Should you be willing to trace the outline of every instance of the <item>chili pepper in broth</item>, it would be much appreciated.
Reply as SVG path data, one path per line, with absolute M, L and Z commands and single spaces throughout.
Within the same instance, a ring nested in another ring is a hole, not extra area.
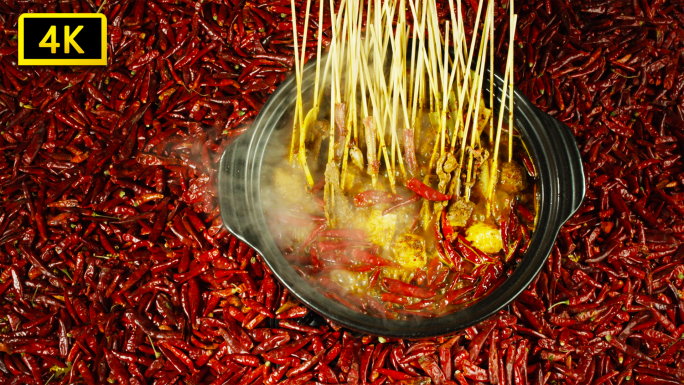
M 413 191 L 413 192 L 430 201 L 447 201 L 451 199 L 451 196 L 442 193 L 426 185 L 422 182 L 415 178 L 413 178 L 406 183 L 406 187 Z

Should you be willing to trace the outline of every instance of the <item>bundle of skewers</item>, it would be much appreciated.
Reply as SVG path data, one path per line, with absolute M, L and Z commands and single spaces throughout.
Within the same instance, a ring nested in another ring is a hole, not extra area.
M 498 114 L 494 113 L 494 92 L 484 93 L 483 89 L 494 90 L 494 3 L 480 0 L 474 25 L 482 26 L 466 38 L 461 0 L 448 0 L 448 20 L 439 20 L 436 0 L 363 1 L 347 0 L 332 2 L 318 4 L 318 26 L 330 24 L 328 52 L 323 56 L 322 33 L 317 33 L 317 55 L 313 95 L 301 92 L 308 35 L 304 32 L 303 41 L 294 40 L 297 93 L 289 158 L 309 194 L 317 199 L 298 202 L 295 206 L 306 211 L 317 220 L 310 234 L 283 248 L 303 275 L 314 279 L 327 295 L 363 312 L 372 307 L 375 313 L 396 317 L 399 312 L 420 310 L 425 315 L 445 314 L 482 298 L 504 280 L 514 257 L 525 252 L 536 218 L 535 184 L 526 181 L 536 173 L 513 124 L 513 42 L 516 20 L 511 4 L 510 43 Z M 308 31 L 311 0 L 307 0 L 303 31 Z M 297 36 L 297 19 L 293 16 L 293 36 Z M 327 160 L 320 157 L 322 147 L 327 147 Z M 292 15 L 298 13 L 292 0 Z
M 290 160 L 298 162 L 305 174 L 310 188 L 315 185 L 308 166 L 306 152 L 307 134 L 321 112 L 322 84 L 330 83 L 330 116 L 335 117 L 330 129 L 328 163 L 335 162 L 340 170 L 341 183 L 345 180 L 350 159 L 358 159 L 360 148 L 365 144 L 368 172 L 374 185 L 383 164 L 392 191 L 396 192 L 397 180 L 408 180 L 419 175 L 426 183 L 442 157 L 456 156 L 459 166 L 455 174 L 464 174 L 467 178 L 454 178 L 448 186 L 450 195 L 469 198 L 476 172 L 474 167 L 483 150 L 493 152 L 489 164 L 493 175 L 498 169 L 498 159 L 505 108 L 499 109 L 499 119 L 493 119 L 491 107 L 494 102 L 494 93 L 489 93 L 489 108 L 484 107 L 483 84 L 488 80 L 490 89 L 494 89 L 494 3 L 490 2 L 485 6 L 480 0 L 475 25 L 483 24 L 481 36 L 474 30 L 469 43 L 466 38 L 460 1 L 449 0 L 450 20 L 439 23 L 436 0 L 418 2 L 403 0 L 396 2 L 342 0 L 337 7 L 330 1 L 331 32 L 332 37 L 327 57 L 322 60 L 322 34 L 317 35 L 317 58 L 313 106 L 305 113 L 301 89 L 305 52 L 294 39 L 295 60 L 298 94 L 290 155 Z M 509 102 L 508 121 L 513 121 L 513 48 L 509 48 L 501 100 Z M 421 134 L 432 134 L 435 140 L 427 166 L 418 164 L 415 148 Z M 429 123 L 436 123 L 436 130 L 426 133 L 421 131 L 425 113 L 429 115 Z M 513 160 L 513 130 L 506 129 L 508 133 L 508 161 Z M 483 148 L 480 137 L 484 129 L 489 129 L 490 148 Z M 511 43 L 517 17 L 511 3 Z M 324 6 L 320 3 L 318 25 L 324 25 Z M 308 30 L 310 1 L 308 0 L 304 31 Z M 297 21 L 293 17 L 293 31 L 296 37 Z M 306 47 L 307 35 L 305 31 L 301 45 Z M 494 185 L 490 184 L 487 195 L 490 199 Z M 298 14 L 292 1 L 293 16 Z M 334 127 L 342 134 L 335 136 Z M 441 193 L 448 187 L 444 182 Z M 487 64 L 489 76 L 485 78 Z M 410 24 L 407 16 L 413 16 Z

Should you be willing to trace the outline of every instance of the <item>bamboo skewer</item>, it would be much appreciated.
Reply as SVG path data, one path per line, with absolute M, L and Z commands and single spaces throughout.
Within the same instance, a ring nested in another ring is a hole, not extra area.
M 329 55 L 330 56 L 333 69 L 331 77 L 331 110 L 330 114 L 331 118 L 329 130 L 329 145 L 328 164 L 332 163 L 334 159 L 335 131 L 335 124 L 334 119 L 336 102 L 339 98 L 339 66 L 337 58 L 338 45 L 337 38 L 337 31 L 339 27 L 338 21 L 335 17 L 333 0 L 329 0 L 331 12 L 331 26 L 332 32 L 331 49 Z M 345 4 L 343 0 L 340 10 L 340 17 L 343 12 Z
M 440 118 L 440 156 L 444 155 L 445 151 L 446 122 L 447 109 L 448 105 L 448 82 L 447 78 L 449 74 L 448 71 L 448 60 L 447 60 L 449 56 L 448 51 L 444 52 L 444 65 L 442 69 L 442 109 Z M 445 27 L 446 30 L 445 35 L 446 35 L 444 49 L 448 50 L 449 42 L 449 21 L 447 21 Z
M 474 52 L 476 35 L 476 30 L 474 30 L 470 49 L 468 53 L 468 60 L 463 82 L 463 87 L 459 96 L 457 118 L 457 127 L 452 138 L 452 152 L 455 147 L 456 141 L 461 123 L 463 128 L 463 134 L 460 152 L 459 163 L 459 171 L 463 166 L 466 142 L 469 130 L 469 120 L 474 100 L 476 88 L 469 85 L 470 69 Z M 466 113 L 467 115 L 465 122 L 461 122 L 463 102 L 467 89 L 471 86 L 469 101 Z M 460 196 L 461 176 L 456 178 L 455 195 Z M 478 26 L 482 11 L 482 0 L 480 0 L 476 20 Z M 480 55 L 476 66 L 476 70 L 480 67 L 480 63 L 483 47 L 481 44 L 480 51 Z M 478 78 L 476 72 L 473 82 L 477 81 L 481 82 L 481 77 Z M 485 27 L 489 24 L 486 18 Z
M 471 112 L 474 112 L 472 116 L 473 120 L 471 136 L 471 140 L 467 174 L 467 187 L 465 196 L 467 201 L 469 200 L 472 180 L 472 170 L 474 158 L 474 154 L 477 138 L 479 141 L 478 118 L 479 110 L 481 103 L 481 93 L 484 76 L 484 69 L 487 61 L 481 56 L 486 52 L 488 29 L 491 27 L 489 15 L 487 15 L 480 51 L 481 64 L 479 59 L 478 64 L 479 69 L 477 74 L 476 89 L 471 95 L 471 105 L 469 105 L 469 111 L 468 116 L 466 119 L 466 128 L 470 123 Z
M 378 139 L 379 139 L 380 145 L 378 152 L 379 154 L 383 154 L 385 162 L 390 183 L 390 187 L 394 193 L 395 190 L 396 192 L 395 183 L 394 171 L 391 165 L 388 154 L 387 155 L 386 147 L 383 134 L 382 136 L 379 128 L 375 128 L 380 120 L 374 117 L 374 130 Z M 378 107 L 377 96 L 374 91 L 372 85 L 368 89 L 373 111 L 379 111 Z M 366 66 L 361 67 L 365 70 L 364 72 L 366 76 L 366 80 L 370 82 L 370 75 Z M 365 56 L 363 59 L 365 60 Z
M 454 11 L 454 7 L 453 0 L 449 0 L 450 9 L 452 21 L 455 21 L 457 28 L 454 28 L 454 45 L 456 49 L 457 53 L 458 62 L 460 66 L 460 70 L 465 74 L 466 68 L 463 56 L 463 50 L 468 48 L 466 43 L 465 45 L 465 34 L 464 30 L 462 14 L 461 9 L 461 0 L 457 0 L 458 11 L 456 14 Z
M 454 44 L 456 58 L 454 60 L 454 64 L 450 82 L 449 93 L 450 97 L 453 89 L 454 78 L 456 81 L 456 86 L 455 95 L 460 95 L 461 91 L 464 86 L 460 83 L 462 78 L 457 75 L 460 74 L 464 74 L 466 71 L 463 55 L 463 50 L 465 46 L 465 35 L 463 31 L 463 21 L 461 11 L 461 1 L 457 0 L 458 10 L 458 17 L 456 17 L 453 0 L 449 0 L 450 12 L 453 25 Z M 456 136 L 458 132 L 459 124 L 462 124 L 462 116 L 460 112 L 454 114 L 454 131 L 453 136 Z M 460 111 L 460 101 L 456 100 L 458 111 Z M 452 141 L 451 148 L 452 154 L 454 145 Z
M 348 81 L 347 111 L 346 128 L 352 127 L 351 131 L 348 129 L 343 149 L 343 154 L 341 180 L 343 191 L 346 185 L 347 168 L 351 135 L 353 133 L 355 142 L 358 142 L 358 138 L 356 120 L 356 94 L 357 74 L 358 66 L 352 64 L 357 55 L 360 48 L 356 45 L 360 42 L 359 36 L 360 24 L 355 18 L 361 19 L 360 5 L 358 0 L 354 0 L 354 6 L 348 9 L 352 12 L 348 13 L 350 42 L 348 45 L 349 51 L 347 56 L 349 60 L 348 68 L 350 69 L 350 81 Z
M 490 24 L 493 28 L 490 28 L 490 49 L 489 53 L 490 63 L 490 77 L 489 92 L 490 96 L 489 101 L 489 107 L 492 112 L 490 113 L 493 115 L 494 91 L 494 70 L 495 66 L 494 61 L 494 46 L 495 42 L 494 29 L 494 5 L 493 1 L 490 1 L 490 8 L 491 6 L 490 17 L 491 17 Z M 490 130 L 489 135 L 490 147 L 494 134 L 494 120 L 492 115 L 490 116 L 489 123 Z
M 399 148 L 400 146 L 397 131 L 397 110 L 399 106 L 400 93 L 403 86 L 400 89 L 400 80 L 405 72 L 401 58 L 405 58 L 405 54 L 402 49 L 399 41 L 403 40 L 402 33 L 404 29 L 403 24 L 400 22 L 396 29 L 396 34 L 391 40 L 392 48 L 395 53 L 393 56 L 393 64 L 390 71 L 390 79 L 393 86 L 390 92 L 393 91 L 392 108 L 390 115 L 390 119 L 392 140 L 392 153 L 394 158 L 395 149 L 401 174 L 405 179 L 406 173 L 403 163 L 403 157 Z M 387 101 L 389 102 L 389 96 L 386 92 Z M 403 0 L 400 2 L 403 6 Z
M 508 161 L 512 162 L 513 146 L 514 115 L 514 84 L 515 82 L 513 73 L 511 73 L 509 104 L 509 118 L 508 122 L 509 130 L 509 142 Z M 514 43 L 515 30 L 514 25 L 511 21 L 510 36 L 510 45 L 511 47 Z M 510 16 L 512 22 L 515 16 L 514 11 L 514 0 L 511 0 L 510 7 Z M 514 56 L 509 55 L 507 62 L 510 61 L 511 67 L 511 72 L 512 72 L 514 68 Z
M 303 115 L 302 86 L 301 88 L 303 67 L 306 53 L 306 44 L 308 28 L 309 14 L 311 0 L 307 0 L 306 12 L 301 54 L 301 60 L 297 60 L 297 52 L 295 55 L 298 77 L 298 95 L 296 116 L 298 116 L 299 129 L 299 141 L 298 158 L 300 165 L 304 171 L 309 187 L 313 187 L 314 183 L 313 178 L 308 167 L 306 157 L 306 147 L 305 149 L 306 140 L 307 126 L 314 121 L 318 114 L 318 108 L 314 106 L 307 114 L 305 119 Z M 293 31 L 295 38 L 295 51 L 297 51 L 297 42 L 296 23 L 294 0 L 291 0 L 291 5 L 293 12 Z
M 472 61 L 475 48 L 475 44 L 477 35 L 477 29 L 474 29 L 470 48 L 468 51 L 468 58 L 466 67 L 464 73 L 463 86 L 461 94 L 459 95 L 458 106 L 458 116 L 461 116 L 464 97 L 465 97 L 465 93 L 468 88 L 470 76 L 470 68 Z M 479 0 L 479 2 L 475 25 L 479 25 L 480 19 L 481 17 L 483 0 Z M 454 131 L 451 145 L 452 149 L 455 148 L 456 141 L 457 137 L 458 129 Z M 461 17 L 460 0 L 459 1 L 459 20 Z M 465 134 L 464 137 L 465 140 Z
M 435 89 L 438 87 L 434 78 L 433 77 L 433 73 L 429 65 L 428 53 L 426 51 L 425 43 L 425 39 L 423 35 L 427 22 L 426 17 L 426 13 L 427 0 L 422 3 L 424 4 L 423 11 L 421 15 L 420 33 L 418 34 L 419 40 L 419 50 L 422 54 L 424 62 L 426 63 L 425 68 L 428 75 L 430 86 L 431 89 Z M 414 2 L 414 0 L 409 0 L 409 4 L 414 15 L 417 14 Z
M 350 157 L 357 164 L 359 149 L 371 147 L 374 155 L 368 159 L 368 171 L 374 187 L 378 180 L 378 167 L 384 164 L 390 190 L 396 191 L 397 179 L 405 180 L 419 173 L 427 184 L 438 159 L 449 153 L 456 156 L 457 166 L 448 189 L 452 196 L 470 198 L 470 189 L 481 166 L 490 168 L 495 178 L 502 126 L 502 114 L 496 122 L 492 112 L 480 113 L 486 69 L 489 65 L 489 105 L 493 111 L 494 95 L 494 1 L 479 0 L 474 25 L 483 21 L 482 31 L 476 28 L 470 41 L 466 39 L 461 0 L 449 0 L 450 19 L 440 25 L 437 13 L 436 0 L 425 0 L 419 5 L 415 0 L 390 2 L 350 0 L 342 0 L 338 8 L 334 9 L 334 0 L 330 0 L 331 39 L 329 56 L 323 68 L 319 61 L 316 65 L 313 108 L 304 116 L 301 97 L 310 5 L 312 0 L 307 0 L 307 14 L 304 18 L 305 33 L 302 41 L 294 39 L 295 60 L 298 94 L 293 127 L 293 138 L 299 135 L 299 146 L 291 145 L 291 160 L 294 152 L 309 181 L 306 153 L 307 128 L 316 120 L 324 92 L 322 82 L 330 81 L 330 127 L 328 161 L 338 167 L 342 191 L 349 185 Z M 509 95 L 509 162 L 512 158 L 513 118 L 512 49 L 508 51 L 503 95 Z M 487 128 L 494 156 L 490 163 L 475 163 L 476 151 L 484 150 L 479 138 Z M 423 113 L 432 113 L 429 120 L 434 137 L 421 144 Z M 430 145 L 433 149 L 428 162 L 418 170 L 415 154 L 419 151 L 427 157 Z M 489 215 L 493 183 L 487 186 L 487 211 Z M 323 38 L 321 33 L 317 34 L 316 52 L 320 56 Z M 294 0 L 290 0 L 293 11 L 293 35 L 297 33 Z M 318 25 L 323 26 L 324 8 L 319 4 Z M 339 104 L 344 104 L 344 119 L 336 118 Z M 407 7 L 413 15 L 411 28 L 407 22 Z M 515 24 L 511 24 L 510 40 L 514 37 Z M 479 46 L 476 40 L 480 31 L 481 35 Z M 440 184 L 440 191 L 448 187 Z
M 422 125 L 422 112 L 419 114 L 423 107 L 424 69 L 424 64 L 423 55 L 417 54 L 414 49 L 412 56 L 417 64 L 416 73 L 411 76 L 413 79 L 411 115 L 411 128 L 413 131 L 414 144 L 413 151 L 416 151 L 416 138 L 420 137 Z M 417 29 L 414 23 L 414 35 L 413 48 L 415 48 L 416 41 L 416 35 L 423 37 L 424 31 L 424 17 L 423 15 Z M 423 52 L 423 39 L 421 38 L 419 43 L 418 52 Z M 410 1 L 412 8 L 415 9 L 411 0 Z
M 417 29 L 414 24 L 412 31 L 412 35 L 411 50 L 409 79 L 408 90 L 408 94 L 411 98 L 408 103 L 411 107 L 413 104 L 413 91 L 416 84 L 416 66 L 418 61 L 416 57 L 416 51 Z M 412 108 L 411 113 L 412 117 L 414 112 Z
M 318 20 L 319 30 L 317 33 L 317 58 L 321 56 L 322 42 L 322 32 L 320 29 L 323 24 L 323 1 L 319 1 L 319 16 Z M 318 107 L 320 101 L 318 97 L 319 91 L 318 93 L 320 80 L 319 78 L 320 74 L 320 60 L 316 60 L 316 70 L 314 90 L 314 107 Z
M 301 100 L 301 76 L 299 68 L 298 41 L 295 37 L 294 42 L 295 74 L 296 78 L 297 94 L 295 109 L 293 128 L 293 132 L 289 156 L 290 163 L 293 163 L 293 158 L 298 130 L 297 129 L 300 116 L 299 112 Z M 292 21 L 293 31 L 293 36 L 297 36 L 297 29 L 295 0 L 291 0 Z
M 514 53 L 513 40 L 512 34 L 509 43 L 509 49 L 507 57 L 507 62 L 504 77 L 504 83 L 502 87 L 502 93 L 500 105 L 496 138 L 492 165 L 490 175 L 497 175 L 498 169 L 498 159 L 500 140 L 503 122 L 505 100 L 507 95 L 509 80 L 513 73 L 513 68 L 512 66 L 513 62 L 512 57 Z M 487 214 L 491 213 L 491 202 L 493 190 L 493 183 L 488 183 L 487 200 Z M 510 23 L 512 29 L 514 29 L 517 22 L 517 15 L 514 14 Z
M 382 124 L 385 114 L 380 113 L 384 110 L 382 104 L 382 100 L 378 98 L 377 84 L 380 80 L 378 73 L 381 72 L 378 64 L 380 60 L 378 51 L 382 49 L 380 42 L 375 31 L 375 25 L 379 23 L 379 3 L 375 1 L 374 6 L 374 24 L 368 27 L 367 31 L 369 38 L 369 50 L 374 51 L 374 65 L 371 67 L 375 76 L 371 77 L 369 69 L 367 65 L 361 65 L 362 77 L 368 92 L 371 105 L 375 115 L 372 119 L 372 126 L 380 145 L 377 152 L 377 162 L 384 158 L 388 173 L 390 184 L 390 188 L 395 192 L 395 181 L 393 168 L 388 155 L 384 139 L 384 124 Z M 368 63 L 369 59 L 365 52 L 361 51 L 361 63 Z M 369 117 L 371 115 L 365 114 Z
M 485 61 L 482 57 L 487 41 L 486 37 L 490 26 L 488 14 L 485 18 L 484 32 L 482 36 L 476 68 L 475 78 L 471 87 L 471 91 L 464 126 L 464 132 L 459 163 L 461 169 L 463 164 L 469 130 L 471 137 L 470 151 L 467 172 L 467 184 L 471 184 L 471 170 L 473 159 L 473 153 L 475 142 L 475 136 L 477 133 L 477 116 L 474 117 L 472 130 L 470 130 L 470 119 L 473 118 L 473 110 L 478 111 L 480 102 L 480 92 L 483 79 L 483 73 Z M 469 200 L 469 189 L 466 189 L 466 200 Z
M 375 49 L 375 64 L 374 68 L 376 81 L 379 85 L 379 91 L 381 98 L 377 100 L 380 110 L 386 113 L 380 113 L 375 115 L 377 124 L 383 122 L 379 127 L 379 136 L 384 138 L 385 134 L 385 127 L 384 120 L 388 117 L 390 120 L 390 126 L 392 125 L 391 114 L 389 109 L 390 101 L 382 65 L 383 60 L 378 49 Z M 395 141 L 396 137 L 392 135 L 391 140 L 391 169 L 394 170 L 395 160 L 396 143 Z M 376 44 L 376 47 L 380 47 L 379 41 L 375 32 L 376 31 L 371 30 L 371 36 L 374 40 Z M 406 175 L 402 163 L 402 175 Z M 378 153 L 377 155 L 379 161 L 382 154 Z M 388 150 L 383 147 L 383 151 Z M 391 177 L 391 183 L 394 177 Z M 374 108 L 374 110 L 379 111 Z

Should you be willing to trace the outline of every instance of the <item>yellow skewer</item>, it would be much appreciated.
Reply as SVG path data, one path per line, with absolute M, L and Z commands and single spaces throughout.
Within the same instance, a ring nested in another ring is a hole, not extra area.
M 493 28 L 490 28 L 490 49 L 489 53 L 490 59 L 490 82 L 489 86 L 490 100 L 490 108 L 493 112 L 494 94 L 494 46 L 495 42 L 494 31 L 494 20 L 493 22 L 494 14 L 493 10 L 494 5 L 493 1 L 490 1 L 490 7 L 492 8 L 490 12 L 490 18 L 491 16 L 490 24 Z M 491 147 L 491 140 L 494 134 L 494 121 L 492 117 L 490 117 L 490 131 L 489 135 L 490 145 Z
M 467 182 L 469 186 L 472 180 L 472 171 L 474 155 L 473 154 L 476 144 L 476 139 L 479 139 L 478 117 L 481 98 L 480 98 L 484 77 L 484 71 L 486 62 L 483 58 L 483 56 L 486 51 L 488 31 L 492 26 L 490 15 L 490 11 L 494 8 L 488 8 L 488 13 L 486 16 L 485 29 L 481 40 L 480 55 L 478 62 L 478 68 L 476 89 L 471 96 L 471 105 L 469 105 L 469 112 L 466 121 L 466 125 L 470 125 L 470 112 L 473 112 L 472 116 L 473 120 L 471 136 L 471 142 L 470 146 L 471 150 L 469 157 L 467 175 Z M 466 191 L 466 199 L 469 199 L 470 193 L 470 187 L 468 187 Z M 473 97 L 477 99 L 473 101 Z
M 514 118 L 514 84 L 515 82 L 513 74 L 511 74 L 510 88 L 509 101 L 509 142 L 508 161 L 511 162 L 512 160 L 513 148 L 513 140 Z M 515 33 L 512 22 L 511 21 L 510 36 L 511 47 L 513 45 Z M 510 9 L 510 17 L 512 21 L 514 18 L 514 0 L 511 0 Z M 514 68 L 514 56 L 509 55 L 509 59 L 511 66 L 511 72 Z
M 395 183 L 394 171 L 391 165 L 389 157 L 387 153 L 384 137 L 381 133 L 379 128 L 375 129 L 377 139 L 378 137 L 381 145 L 378 149 L 378 154 L 382 154 L 384 158 L 391 189 L 394 193 L 396 190 Z M 379 102 L 371 81 L 371 77 L 367 66 L 361 66 L 366 80 L 369 85 L 368 87 L 370 99 L 373 111 L 380 113 Z M 367 63 L 367 59 L 362 51 L 362 63 Z M 374 118 L 374 126 L 379 125 L 379 119 Z
M 297 129 L 297 122 L 301 123 L 299 112 L 300 111 L 301 95 L 301 76 L 299 68 L 298 39 L 294 38 L 294 45 L 295 69 L 297 91 L 297 100 L 295 106 L 295 110 L 293 128 L 293 133 L 289 156 L 290 163 L 293 162 L 294 151 L 297 141 L 296 139 L 298 130 Z M 295 1 L 291 0 L 292 21 L 293 29 L 293 36 L 298 36 L 296 28 L 297 24 L 296 19 L 296 12 Z
M 471 47 L 468 54 L 468 59 L 464 79 L 462 91 L 459 96 L 456 128 L 452 137 L 452 152 L 455 147 L 458 132 L 460 132 L 458 128 L 462 122 L 462 108 L 466 90 L 469 88 L 470 68 L 474 52 L 477 30 L 476 28 L 473 33 L 473 37 L 471 43 Z M 466 140 L 468 135 L 469 127 L 469 118 L 466 119 L 465 123 L 463 123 L 463 136 L 459 161 L 459 171 L 463 166 Z M 475 25 L 479 25 L 479 21 L 481 16 L 482 6 L 483 0 L 479 0 L 478 12 Z M 472 88 L 468 106 L 468 112 L 471 111 L 474 101 L 473 102 L 475 89 Z M 459 197 L 460 191 L 461 177 L 456 178 L 455 195 Z M 479 68 L 481 58 L 482 46 L 481 44 L 480 55 L 476 69 Z M 485 24 L 488 25 L 487 21 Z
M 306 13 L 304 27 L 304 31 L 301 54 L 301 59 L 296 64 L 298 67 L 298 107 L 296 112 L 299 117 L 300 130 L 299 134 L 300 136 L 298 154 L 298 158 L 300 165 L 304 171 L 309 187 L 313 187 L 314 181 L 307 164 L 306 153 L 306 136 L 308 127 L 317 117 L 318 108 L 316 107 L 308 112 L 305 120 L 303 117 L 303 104 L 301 90 L 301 80 L 306 51 L 306 44 L 311 0 L 307 0 Z M 292 0 L 291 5 L 293 9 L 293 20 L 296 21 L 294 13 L 294 0 Z M 294 36 L 297 36 L 296 31 L 296 23 L 293 23 Z M 295 51 L 297 48 L 296 37 L 295 40 Z M 315 109 L 315 114 L 313 113 Z
M 499 147 L 502 128 L 506 95 L 507 95 L 509 79 L 512 74 L 512 64 L 513 62 L 512 57 L 514 53 L 513 40 L 511 37 L 509 44 L 509 49 L 507 57 L 507 62 L 504 77 L 504 83 L 502 89 L 501 103 L 500 104 L 497 129 L 496 139 L 494 148 L 494 152 L 490 175 L 497 175 L 498 169 L 498 161 Z M 488 216 L 491 211 L 491 202 L 494 183 L 490 182 L 488 185 L 486 210 Z M 515 28 L 517 21 L 517 15 L 514 14 L 510 22 L 511 28 Z
M 468 51 L 468 57 L 467 64 L 464 71 L 463 87 L 460 95 L 459 95 L 457 116 L 459 119 L 457 122 L 457 128 L 460 120 L 465 93 L 468 88 L 470 76 L 470 67 L 472 62 L 477 34 L 477 29 L 474 29 L 470 48 Z M 475 25 L 479 25 L 480 19 L 481 17 L 483 0 L 479 0 L 479 2 Z M 453 136 L 451 145 L 452 149 L 455 148 L 458 130 L 456 129 Z M 462 21 L 460 0 L 458 2 L 458 6 L 459 20 L 460 18 Z M 457 187 L 457 195 L 459 189 Z M 466 136 L 464 135 L 464 140 Z
M 323 33 L 320 29 L 323 24 L 323 1 L 321 0 L 319 3 L 319 15 L 318 22 L 319 30 L 317 33 L 317 58 L 320 58 L 321 54 L 322 44 L 322 37 Z M 318 97 L 319 84 L 320 80 L 319 78 L 320 72 L 320 65 L 321 60 L 317 59 L 316 62 L 316 70 L 314 92 L 314 107 L 318 107 L 320 101 Z
M 461 149 L 459 164 L 462 168 L 465 153 L 468 134 L 470 130 L 471 139 L 469 159 L 467 170 L 467 178 L 466 183 L 471 183 L 471 171 L 473 159 L 473 153 L 477 131 L 477 116 L 473 116 L 473 110 L 479 110 L 480 98 L 480 92 L 483 79 L 483 74 L 485 61 L 482 57 L 486 44 L 487 40 L 483 37 L 479 50 L 479 54 L 476 69 L 475 78 L 472 85 L 466 118 L 464 125 L 464 134 Z M 489 20 L 486 14 L 485 23 L 483 36 L 487 36 L 488 29 L 490 25 Z M 466 189 L 465 198 L 469 200 L 469 189 Z M 470 119 L 473 118 L 472 131 L 470 128 Z

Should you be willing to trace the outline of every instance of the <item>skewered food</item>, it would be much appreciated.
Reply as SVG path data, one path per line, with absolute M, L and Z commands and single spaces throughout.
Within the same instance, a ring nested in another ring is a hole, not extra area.
M 413 25 L 408 27 L 405 1 L 364 3 L 348 0 L 331 14 L 332 36 L 327 58 L 318 57 L 314 91 L 302 96 L 302 68 L 296 70 L 299 95 L 293 114 L 294 122 L 289 154 L 278 160 L 270 182 L 277 204 L 267 206 L 272 230 L 287 260 L 321 292 L 355 310 L 385 317 L 436 316 L 456 311 L 487 295 L 506 278 L 528 246 L 535 223 L 536 210 L 534 173 L 521 165 L 532 164 L 510 116 L 504 120 L 504 107 L 494 114 L 492 92 L 488 104 L 482 91 L 485 80 L 486 48 L 491 48 L 493 8 L 487 7 L 483 37 L 478 51 L 474 40 L 469 47 L 464 38 L 460 5 L 451 4 L 451 23 L 438 24 L 434 1 L 407 4 Z M 501 100 L 507 101 L 511 66 L 509 62 Z M 493 89 L 493 76 L 489 75 L 489 88 Z M 453 43 L 455 54 L 450 53 L 450 38 Z M 505 131 L 509 141 L 500 140 Z M 476 57 L 475 70 L 469 70 Z M 305 60 L 298 57 L 297 67 Z

